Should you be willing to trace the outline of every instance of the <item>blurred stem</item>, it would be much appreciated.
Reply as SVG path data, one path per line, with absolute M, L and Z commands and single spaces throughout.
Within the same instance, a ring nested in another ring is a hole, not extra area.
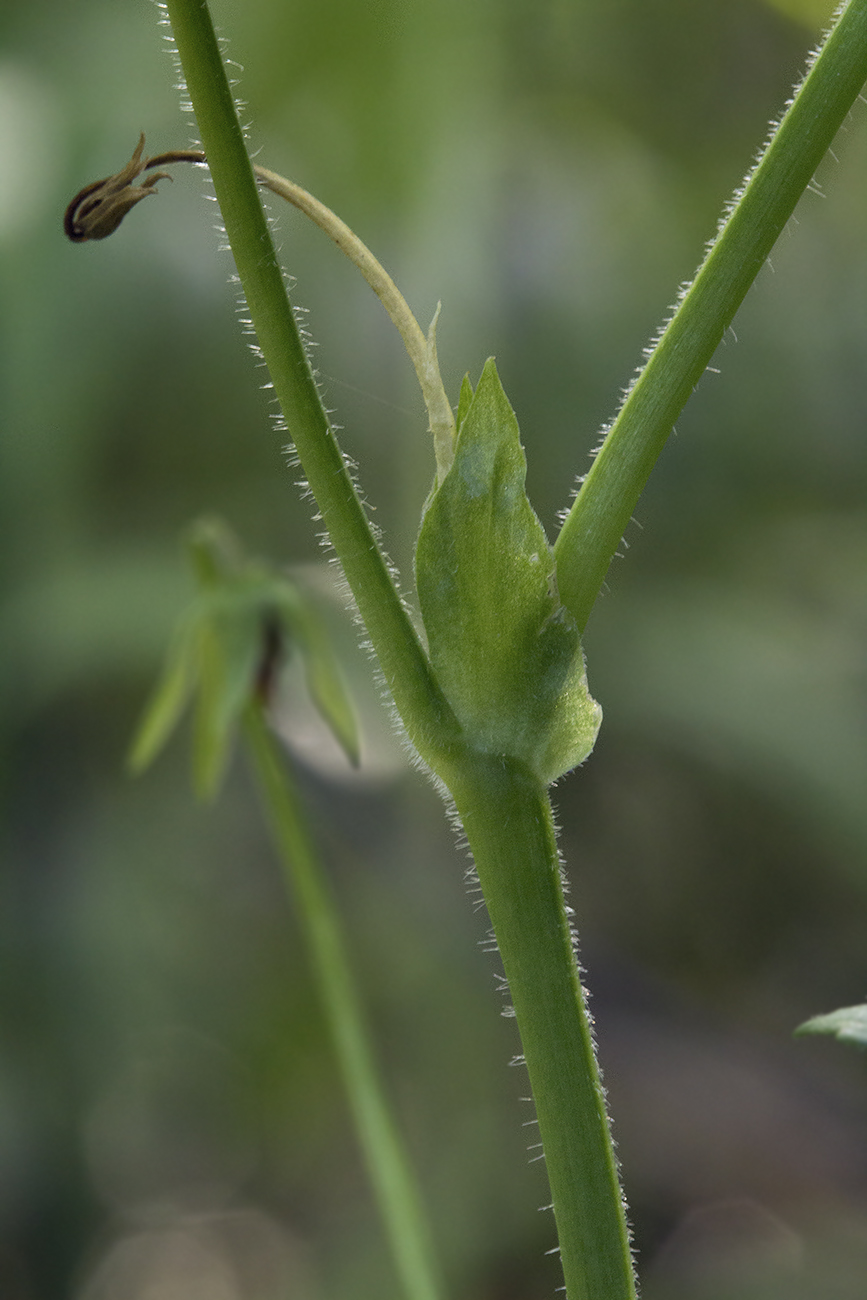
M 737 196 L 691 286 L 655 346 L 604 441 L 563 526 L 555 546 L 559 595 L 582 631 L 646 481 L 677 419 L 739 307 L 867 79 L 867 0 L 849 0 L 742 191 Z
M 245 716 L 245 738 L 289 887 L 297 901 L 299 916 L 321 1002 L 350 1103 L 354 1121 L 398 1273 L 408 1300 L 439 1300 L 441 1293 L 428 1228 L 418 1190 L 381 1086 L 346 953 L 346 946 L 338 916 L 293 783 L 287 757 L 279 751 L 258 703 L 250 703 Z
M 500 756 L 475 754 L 448 780 L 473 854 L 507 979 L 533 1095 L 555 1215 L 566 1293 L 570 1300 L 635 1300 L 636 1290 L 623 1200 L 586 1004 L 573 949 L 573 938 L 565 905 L 550 800 L 541 782 L 521 764 Z
M 336 551 L 375 650 L 388 687 L 412 739 L 423 756 L 449 750 L 458 737 L 458 725 L 430 669 L 429 662 L 399 596 L 348 473 L 322 404 L 296 325 L 231 94 L 207 4 L 200 0 L 165 0 L 221 213 L 261 352 L 270 373 L 276 395 L 328 535 Z

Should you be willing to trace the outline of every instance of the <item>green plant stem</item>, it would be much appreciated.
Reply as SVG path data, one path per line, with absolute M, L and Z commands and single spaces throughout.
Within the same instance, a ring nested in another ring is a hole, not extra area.
M 751 176 L 734 203 L 693 282 L 632 387 L 587 476 L 558 537 L 555 548 L 559 596 L 583 630 L 608 569 L 648 477 L 678 417 L 707 366 L 747 292 L 867 79 L 867 0 L 849 0 Z
M 295 321 L 235 109 L 207 4 L 199 0 L 166 0 L 167 9 L 224 224 L 259 345 L 279 403 L 325 527 L 341 563 L 394 700 L 420 753 L 449 749 L 459 736 L 456 721 L 430 670 L 428 660 L 399 597 L 353 485 L 327 419 Z
M 471 848 L 507 978 L 533 1094 L 551 1191 L 568 1300 L 634 1300 L 636 1293 L 624 1207 L 584 994 L 581 986 L 564 899 L 550 801 L 539 781 L 518 763 L 495 756 L 481 755 L 465 761 L 449 781 Z
M 437 464 L 438 481 L 442 481 L 454 460 L 455 418 L 444 389 L 438 363 L 435 338 L 439 306 L 426 338 L 401 292 L 371 251 L 339 217 L 318 199 L 296 183 L 266 168 L 253 164 L 253 173 L 270 191 L 293 205 L 329 236 L 361 273 L 384 307 L 401 337 L 416 373 L 429 419 Z M 110 184 L 129 202 L 129 177 L 135 178 L 144 142 L 143 138 L 127 169 L 116 178 L 87 187 L 83 193 L 86 200 L 96 188 L 106 193 Z M 179 162 L 207 163 L 203 150 L 175 150 L 159 154 L 141 163 L 141 170 L 147 170 Z M 71 238 L 82 238 L 75 219 L 83 197 L 80 193 L 67 210 L 66 224 Z M 137 201 L 157 180 L 168 178 L 168 173 L 161 172 L 134 191 Z M 107 219 L 101 208 L 96 227 L 105 226 L 117 212 L 118 199 L 112 194 L 115 204 Z
M 621 1197 L 587 1019 L 563 907 L 550 808 L 538 782 L 508 760 L 470 755 L 430 673 L 428 661 L 394 592 L 324 416 L 297 333 L 237 121 L 206 5 L 199 0 L 166 0 L 204 148 L 258 340 L 306 474 L 400 712 L 415 745 L 453 793 L 473 849 L 510 984 L 537 1107 L 563 1253 L 569 1300 L 631 1300 L 634 1292 Z
M 420 1196 L 380 1083 L 361 1011 L 356 996 L 339 919 L 291 777 L 287 760 L 279 751 L 257 703 L 248 708 L 245 719 L 245 737 L 289 886 L 295 897 L 315 979 L 366 1162 L 399 1277 L 409 1300 L 439 1300 L 441 1289 Z
M 439 482 L 444 478 L 454 458 L 455 423 L 454 415 L 443 387 L 436 352 L 435 330 L 439 307 L 427 337 L 422 332 L 414 315 L 394 282 L 371 252 L 351 229 L 324 204 L 297 184 L 263 167 L 254 166 L 254 173 L 271 191 L 297 207 L 327 234 L 358 268 L 385 308 L 402 339 L 415 369 L 429 418 L 437 463 Z
M 294 323 L 231 98 L 206 4 L 201 0 L 166 0 L 214 184 L 259 343 L 307 477 L 397 705 L 418 750 L 450 788 L 468 836 L 508 979 L 532 1086 L 551 1185 L 569 1300 L 632 1300 L 635 1294 L 622 1203 L 589 1027 L 563 904 L 550 807 L 539 783 L 511 759 L 468 753 L 382 561 L 329 428 Z M 566 521 L 556 546 L 559 595 L 582 629 L 647 476 L 676 419 L 867 75 L 867 0 L 851 0 L 684 300 L 627 399 Z

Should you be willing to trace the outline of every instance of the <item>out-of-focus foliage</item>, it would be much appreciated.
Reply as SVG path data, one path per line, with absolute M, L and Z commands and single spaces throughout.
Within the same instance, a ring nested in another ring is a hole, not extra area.
M 7 1300 L 238 1300 L 392 1295 L 393 1284 L 287 903 L 245 774 L 234 770 L 217 810 L 191 803 L 181 742 L 144 779 L 130 784 L 122 759 L 188 582 L 177 542 L 191 517 L 219 511 L 251 547 L 328 588 L 309 507 L 295 487 L 234 315 L 235 295 L 198 174 L 179 175 L 103 246 L 64 243 L 59 219 L 73 192 L 122 165 L 144 129 L 149 152 L 187 145 L 191 137 L 152 5 L 35 0 L 0 13 L 0 477 L 3 830 L 0 884 L 0 1294 Z M 867 1263 L 867 1085 L 861 1056 L 790 1035 L 807 1016 L 862 997 L 867 933 L 867 583 L 867 240 L 867 112 L 860 104 L 798 212 L 672 438 L 585 636 L 590 685 L 606 716 L 595 755 L 557 790 L 565 852 L 649 1300 L 861 1300 Z M 721 209 L 781 106 L 831 4 L 749 0 L 437 0 L 220 3 L 214 13 L 231 42 L 259 160 L 317 192 L 375 249 L 423 320 L 443 301 L 438 347 L 450 392 L 494 354 L 526 443 L 529 498 L 549 531 L 677 284 L 691 273 Z M 525 1081 L 504 1066 L 516 1048 L 512 1022 L 498 1018 L 492 964 L 439 803 L 376 723 L 369 665 L 334 602 L 368 745 L 359 777 L 299 717 L 291 720 L 393 1094 L 424 1182 L 456 1297 L 549 1296 L 558 1282 L 541 1171 L 525 1167 Z M 281 212 L 279 242 L 315 339 L 324 388 L 406 583 L 418 515 L 434 471 L 412 373 L 380 307 L 322 236 Z
M 133 740 L 129 761 L 132 771 L 143 772 L 164 748 L 193 696 L 196 700 L 194 728 L 193 775 L 195 788 L 202 797 L 214 798 L 222 783 L 245 712 L 253 700 L 267 708 L 290 656 L 300 654 L 312 705 L 350 762 L 356 767 L 360 757 L 357 719 L 326 630 L 309 598 L 280 572 L 244 556 L 237 539 L 221 520 L 201 519 L 190 530 L 189 549 L 197 584 L 197 595 L 179 619 L 165 657 L 162 672 Z
M 824 1015 L 813 1017 L 797 1028 L 798 1034 L 826 1034 L 835 1036 L 842 1042 L 854 1043 L 862 1047 L 867 1046 L 867 1005 L 849 1006 Z

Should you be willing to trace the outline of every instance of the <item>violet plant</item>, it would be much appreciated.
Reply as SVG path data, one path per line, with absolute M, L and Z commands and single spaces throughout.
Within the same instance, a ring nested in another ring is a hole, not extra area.
M 745 183 L 726 210 L 700 269 L 650 349 L 551 545 L 524 492 L 526 465 L 516 420 L 492 361 L 474 384 L 465 378 L 453 418 L 439 382 L 433 326 L 426 336 L 408 315 L 400 326 L 420 376 L 434 440 L 437 475 L 422 514 L 414 569 L 422 635 L 399 594 L 322 405 L 263 211 L 257 178 L 277 192 L 292 184 L 251 164 L 206 2 L 167 0 L 165 5 L 203 147 L 142 161 L 142 143 L 125 170 L 80 192 L 67 212 L 67 233 L 77 240 L 110 234 L 128 210 L 153 191 L 159 172 L 135 185 L 142 171 L 181 160 L 207 161 L 250 315 L 288 431 L 407 736 L 469 841 L 509 986 L 536 1109 L 569 1300 L 634 1300 L 637 1290 L 627 1220 L 563 884 L 550 797 L 550 786 L 591 754 L 602 713 L 588 691 L 581 638 L 605 575 L 648 476 L 680 413 L 867 77 L 867 0 L 848 0 Z M 409 1242 L 427 1231 L 418 1223 L 397 1226 L 392 1249 L 414 1256 L 418 1268 L 402 1271 L 407 1296 L 430 1300 L 439 1293 L 435 1266 Z M 248 713 L 248 734 L 272 811 L 281 802 L 279 765 L 260 712 Z M 167 686 L 150 716 L 151 735 L 139 753 L 140 762 L 152 756 L 180 705 Z M 256 652 L 247 645 L 247 658 L 245 702 L 254 696 Z M 369 1158 L 376 1183 L 376 1142 Z

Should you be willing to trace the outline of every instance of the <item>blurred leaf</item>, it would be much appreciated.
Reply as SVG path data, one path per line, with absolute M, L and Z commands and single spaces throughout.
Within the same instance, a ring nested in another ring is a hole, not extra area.
M 234 735 L 245 708 L 256 687 L 257 665 L 262 652 L 263 615 L 250 598 L 251 594 L 239 584 L 236 589 L 216 590 L 213 599 L 204 601 L 198 634 L 198 693 L 196 705 L 193 745 L 194 784 L 200 797 L 209 798 L 216 794 L 226 769 Z
M 315 706 L 354 766 L 359 762 L 360 748 L 356 715 L 325 628 L 311 602 L 292 582 L 262 564 L 245 561 L 231 532 L 220 521 L 208 520 L 195 524 L 189 535 L 190 555 L 200 591 L 181 620 L 168 653 L 164 670 L 134 739 L 129 760 L 133 771 L 140 772 L 153 761 L 175 728 L 192 694 L 196 695 L 193 743 L 193 774 L 196 791 L 202 797 L 214 797 L 225 773 L 235 734 L 247 705 L 254 699 L 267 706 L 285 655 L 296 648 L 303 660 L 308 688 Z
M 353 765 L 358 766 L 360 762 L 360 740 L 357 716 L 338 662 L 332 650 L 327 629 L 312 604 L 297 602 L 291 608 L 285 592 L 282 597 L 282 607 L 288 625 L 293 625 L 304 663 L 307 687 L 316 708 Z
M 854 1043 L 862 1047 L 867 1047 L 867 1003 L 856 1006 L 843 1008 L 831 1013 L 811 1018 L 796 1029 L 796 1035 L 824 1034 L 832 1035 L 843 1042 Z
M 191 619 L 185 618 L 178 626 L 167 654 L 162 674 L 142 717 L 131 747 L 128 760 L 131 770 L 137 774 L 147 768 L 164 746 L 177 724 L 189 700 L 194 685 L 195 669 L 195 626 Z
M 203 588 L 214 585 L 240 569 L 242 562 L 236 538 L 223 520 L 210 516 L 196 520 L 189 529 L 187 539 L 190 558 L 196 579 Z
M 453 465 L 429 503 L 419 538 L 416 561 L 419 599 L 435 672 L 471 743 L 488 752 L 513 755 L 527 763 L 546 784 L 586 759 L 594 744 L 602 713 L 588 693 L 579 632 L 572 618 L 557 600 L 550 546 L 525 493 L 526 462 L 516 420 L 492 361 L 487 362 L 461 425 Z M 461 407 L 467 402 L 467 383 L 462 390 Z

